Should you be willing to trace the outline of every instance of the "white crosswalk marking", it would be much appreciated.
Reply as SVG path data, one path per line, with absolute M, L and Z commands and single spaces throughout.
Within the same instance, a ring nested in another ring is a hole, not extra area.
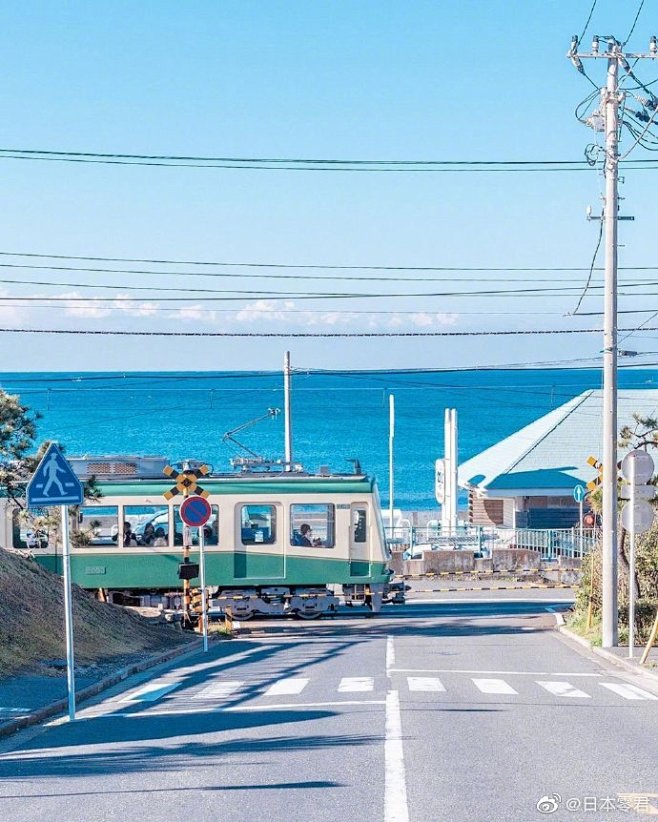
M 628 700 L 658 700 L 658 696 L 643 690 L 635 686 L 628 684 L 606 683 L 599 683 L 605 688 L 619 695 Z
M 374 678 L 370 677 L 346 677 L 341 679 L 339 684 L 338 691 L 342 693 L 351 692 L 361 692 L 372 691 L 374 687 Z
M 446 690 L 440 679 L 433 677 L 407 677 L 409 691 L 424 692 L 445 692 Z
M 572 686 L 571 683 L 564 681 L 536 681 L 539 685 L 550 693 L 560 697 L 581 698 L 592 698 L 589 694 Z
M 123 698 L 121 702 L 130 702 L 134 701 L 139 702 L 147 701 L 148 702 L 157 700 L 179 686 L 180 682 L 166 683 L 156 680 L 131 693 Z
M 195 699 L 222 699 L 228 697 L 245 684 L 240 681 L 218 681 L 211 684 L 191 696 Z
M 519 693 L 509 685 L 505 680 L 499 679 L 477 678 L 472 678 L 473 682 L 480 691 L 484 693 L 495 694 L 511 694 L 516 695 Z
M 301 693 L 308 683 L 310 681 L 305 678 L 285 678 L 275 683 L 268 688 L 264 695 L 267 696 L 290 695 L 295 695 Z

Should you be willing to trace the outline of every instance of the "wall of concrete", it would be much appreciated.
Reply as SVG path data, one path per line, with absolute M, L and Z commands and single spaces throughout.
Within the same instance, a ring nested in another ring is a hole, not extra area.
M 422 559 L 404 560 L 401 551 L 394 551 L 391 566 L 396 575 L 407 576 L 419 576 L 427 574 L 458 574 L 468 572 L 494 572 L 499 573 L 512 572 L 537 574 L 547 581 L 568 584 L 578 581 L 580 577 L 581 559 L 560 557 L 557 562 L 553 560 L 542 561 L 540 552 L 524 549 L 513 549 L 494 549 L 493 557 L 476 558 L 476 552 L 467 550 L 447 550 L 425 551 Z

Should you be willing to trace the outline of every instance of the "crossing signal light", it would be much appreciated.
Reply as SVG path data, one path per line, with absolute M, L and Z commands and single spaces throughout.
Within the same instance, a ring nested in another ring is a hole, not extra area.
M 185 562 L 178 565 L 178 578 L 182 580 L 189 580 L 197 578 L 199 574 L 199 564 L 197 563 Z
M 190 606 L 192 610 L 196 612 L 201 613 L 203 606 L 203 602 L 202 591 L 199 587 L 191 592 L 190 601 Z

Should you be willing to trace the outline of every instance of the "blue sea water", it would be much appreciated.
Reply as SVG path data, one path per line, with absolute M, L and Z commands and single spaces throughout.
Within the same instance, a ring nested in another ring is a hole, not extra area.
M 551 369 L 420 373 L 381 372 L 297 373 L 293 376 L 293 457 L 311 471 L 325 464 L 338 471 L 351 471 L 350 459 L 358 458 L 364 471 L 377 476 L 383 501 L 387 505 L 388 477 L 389 393 L 395 394 L 395 505 L 407 511 L 437 508 L 434 496 L 434 460 L 443 455 L 443 416 L 446 406 L 458 409 L 460 461 L 464 461 L 585 390 L 601 386 L 601 371 L 590 369 L 555 370 Z M 229 459 L 237 452 L 222 442 L 222 434 L 266 413 L 269 407 L 283 408 L 283 380 L 280 372 L 129 373 L 7 373 L 0 376 L 1 388 L 20 395 L 23 403 L 43 415 L 38 424 L 38 440 L 53 439 L 63 444 L 68 454 L 160 454 L 174 461 L 190 458 L 206 461 L 219 471 L 230 470 Z M 282 458 L 284 449 L 283 414 L 251 426 L 235 436 L 252 450 L 269 458 Z M 631 369 L 620 372 L 620 388 L 657 387 L 658 371 Z

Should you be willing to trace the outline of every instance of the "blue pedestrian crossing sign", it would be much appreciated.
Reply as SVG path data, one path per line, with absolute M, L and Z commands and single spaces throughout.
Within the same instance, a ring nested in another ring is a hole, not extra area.
M 83 488 L 80 481 L 56 444 L 51 443 L 27 486 L 27 504 L 29 508 L 39 506 L 78 505 L 83 502 Z

